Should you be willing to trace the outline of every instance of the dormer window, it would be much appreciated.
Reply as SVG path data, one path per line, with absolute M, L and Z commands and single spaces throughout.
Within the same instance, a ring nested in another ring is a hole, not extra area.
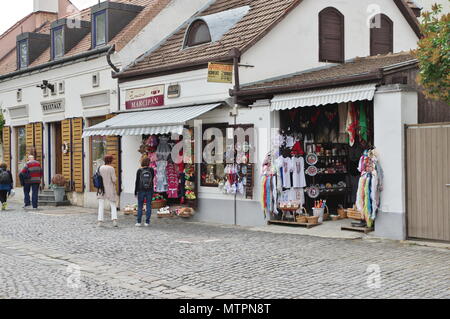
M 208 25 L 203 21 L 202 20 L 198 20 L 194 22 L 193 22 L 189 28 L 186 38 L 185 47 L 191 47 L 211 42 L 211 37 Z
M 28 44 L 27 40 L 23 40 L 18 42 L 18 68 L 21 69 L 28 67 L 28 59 L 29 61 L 28 54 Z
M 63 26 L 59 26 L 61 27 L 54 28 L 52 31 L 52 54 L 54 59 L 64 56 L 64 35 Z
M 51 23 L 51 32 L 50 36 L 51 40 L 51 56 L 52 60 L 58 59 L 63 57 L 71 50 L 90 32 L 91 28 L 90 22 L 79 20 L 70 20 L 66 18 L 62 18 Z
M 95 13 L 93 17 L 93 25 L 94 23 L 93 32 L 94 30 L 93 39 L 93 46 L 95 47 L 100 46 L 106 44 L 106 33 L 107 35 L 106 26 L 106 11 L 102 11 Z

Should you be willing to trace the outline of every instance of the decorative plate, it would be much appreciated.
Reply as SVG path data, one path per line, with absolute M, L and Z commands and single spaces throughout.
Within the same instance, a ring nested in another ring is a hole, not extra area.
M 316 166 L 309 166 L 306 170 L 306 174 L 310 176 L 314 176 L 317 175 L 318 171 Z
M 312 186 L 308 188 L 307 192 L 309 197 L 314 199 L 315 198 L 319 197 L 320 193 L 320 192 L 319 188 L 315 187 L 316 186 Z
M 309 165 L 313 165 L 317 164 L 318 160 L 318 156 L 314 153 L 309 153 L 306 157 L 306 163 Z

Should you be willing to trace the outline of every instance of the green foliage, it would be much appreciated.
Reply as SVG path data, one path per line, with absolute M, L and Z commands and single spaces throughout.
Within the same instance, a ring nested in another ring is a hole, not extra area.
M 418 77 L 419 84 L 423 86 L 425 95 L 429 98 L 444 101 L 450 104 L 450 13 L 442 14 L 442 5 L 434 4 L 431 11 L 423 13 L 423 20 L 421 26 L 421 30 L 423 35 L 418 44 L 418 49 L 413 52 L 419 62 L 420 71 Z
M 0 109 L 0 141 L 2 140 L 3 136 L 2 137 L 3 132 L 3 128 L 5 124 L 5 122 L 3 114 Z

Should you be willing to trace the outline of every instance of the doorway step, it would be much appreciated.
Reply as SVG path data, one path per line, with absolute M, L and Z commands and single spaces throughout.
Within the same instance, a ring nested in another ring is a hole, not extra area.
M 55 199 L 53 191 L 51 190 L 46 189 L 41 192 L 38 197 L 40 206 L 57 206 L 55 207 L 62 206 L 70 206 L 71 204 L 67 197 L 67 195 L 64 195 L 64 199 L 63 202 L 56 202 Z

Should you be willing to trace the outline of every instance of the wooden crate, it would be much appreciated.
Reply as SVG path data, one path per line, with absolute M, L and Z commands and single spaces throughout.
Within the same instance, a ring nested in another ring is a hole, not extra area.
M 362 212 L 359 211 L 354 209 L 347 209 L 346 211 L 347 215 L 347 218 L 358 220 L 363 220 L 364 218 Z

